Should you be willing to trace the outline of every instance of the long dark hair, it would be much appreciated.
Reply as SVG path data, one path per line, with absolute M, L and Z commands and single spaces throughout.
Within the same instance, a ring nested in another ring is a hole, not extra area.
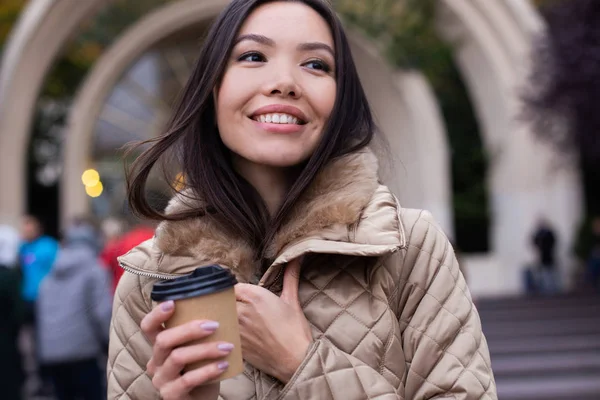
M 232 168 L 230 153 L 221 140 L 216 122 L 213 93 L 224 73 L 232 46 L 242 23 L 257 6 L 277 0 L 233 0 L 217 18 L 206 37 L 197 62 L 176 106 L 164 135 L 149 141 L 153 144 L 140 155 L 132 165 L 127 178 L 129 200 L 132 210 L 139 216 L 154 219 L 178 220 L 207 215 L 214 217 L 230 232 L 246 238 L 257 250 L 257 255 L 262 258 L 265 246 L 270 242 L 302 194 L 322 168 L 335 158 L 360 150 L 371 142 L 375 129 L 374 121 L 353 60 L 348 41 L 341 24 L 335 13 L 325 0 L 286 0 L 304 3 L 320 14 L 330 27 L 335 47 L 337 90 L 335 104 L 318 146 L 311 156 L 299 169 L 298 176 L 286 195 L 278 212 L 271 219 L 265 205 L 255 189 Z M 193 190 L 195 196 L 202 198 L 203 208 L 167 215 L 151 206 L 146 195 L 146 185 L 153 166 L 171 151 L 185 180 L 185 185 Z

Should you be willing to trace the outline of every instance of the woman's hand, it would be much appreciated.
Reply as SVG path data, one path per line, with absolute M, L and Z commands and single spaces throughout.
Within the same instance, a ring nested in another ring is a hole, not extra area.
M 207 337 L 218 329 L 218 323 L 211 321 L 193 321 L 186 324 L 168 329 L 162 328 L 163 324 L 172 316 L 175 306 L 172 300 L 161 304 L 144 317 L 141 323 L 141 328 L 144 334 L 153 345 L 153 355 L 147 365 L 147 372 L 152 378 L 152 382 L 165 400 L 178 399 L 192 399 L 192 391 L 195 398 L 217 399 L 220 385 L 216 384 L 200 386 L 209 381 L 215 379 L 225 371 L 228 366 L 226 362 L 215 362 L 194 370 L 181 374 L 184 367 L 191 363 L 204 360 L 220 358 L 230 353 L 233 347 L 230 343 L 213 342 L 184 346 L 195 340 Z M 197 395 L 201 392 L 202 396 Z
M 298 291 L 300 271 L 300 261 L 296 259 L 288 264 L 283 277 L 283 290 L 280 298 L 263 287 L 246 284 L 237 284 L 235 288 L 241 335 L 243 358 L 253 366 L 285 383 L 289 381 L 302 362 L 312 341 L 311 329 L 298 301 Z

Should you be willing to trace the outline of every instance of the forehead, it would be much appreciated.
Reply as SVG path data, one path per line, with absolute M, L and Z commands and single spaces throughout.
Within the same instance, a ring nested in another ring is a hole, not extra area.
M 334 44 L 330 29 L 326 21 L 314 9 L 300 2 L 278 2 L 276 1 L 259 6 L 250 14 L 244 22 L 240 30 L 239 35 L 250 34 L 258 34 L 266 36 L 272 39 L 276 42 L 284 42 L 288 41 L 299 42 L 323 42 L 333 47 Z

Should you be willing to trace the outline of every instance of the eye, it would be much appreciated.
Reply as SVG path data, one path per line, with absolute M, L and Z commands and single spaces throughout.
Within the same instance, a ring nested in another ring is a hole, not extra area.
M 249 53 L 245 53 L 238 58 L 238 61 L 249 62 L 265 62 L 266 58 L 261 54 L 257 52 L 247 52 Z
M 326 73 L 331 71 L 331 69 L 329 65 L 325 62 L 321 60 L 311 60 L 302 65 L 308 68 L 321 71 L 326 72 Z

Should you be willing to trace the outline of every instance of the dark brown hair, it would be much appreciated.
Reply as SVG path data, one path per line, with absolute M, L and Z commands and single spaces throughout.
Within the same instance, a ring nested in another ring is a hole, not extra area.
M 255 189 L 232 168 L 230 153 L 221 140 L 215 118 L 215 107 L 213 93 L 224 73 L 234 41 L 243 22 L 256 7 L 269 2 L 283 0 L 233 0 L 217 18 L 206 37 L 197 62 L 176 106 L 165 134 L 150 141 L 153 145 L 143 152 L 133 164 L 128 177 L 128 195 L 132 210 L 139 216 L 154 219 L 178 220 L 210 214 L 232 233 L 246 238 L 257 250 L 261 258 L 264 249 L 284 222 L 300 196 L 311 183 L 322 168 L 333 159 L 362 149 L 371 142 L 375 129 L 373 118 L 352 57 L 348 41 L 341 24 L 335 13 L 324 0 L 287 0 L 305 4 L 320 14 L 330 27 L 335 45 L 335 74 L 337 82 L 336 102 L 317 148 L 308 160 L 299 167 L 297 178 L 286 195 L 278 212 L 270 219 L 265 205 Z M 194 195 L 203 199 L 204 207 L 175 214 L 165 215 L 151 206 L 146 196 L 146 184 L 153 166 L 169 152 L 173 155 L 185 180 L 185 185 L 193 190 Z

